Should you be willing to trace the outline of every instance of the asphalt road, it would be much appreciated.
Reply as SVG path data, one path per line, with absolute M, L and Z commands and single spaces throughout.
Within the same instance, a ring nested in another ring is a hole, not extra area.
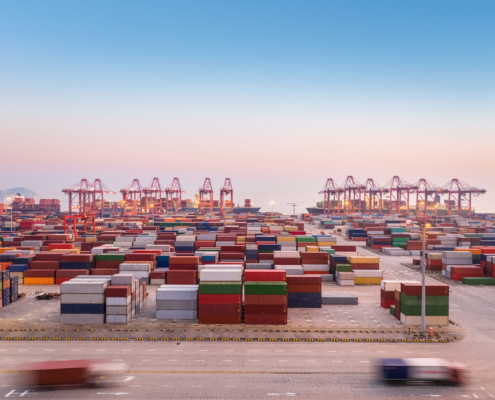
M 457 325 L 451 327 L 459 332 L 461 339 L 452 343 L 363 343 L 247 342 L 116 342 L 0 342 L 0 397 L 48 399 L 91 399 L 120 397 L 130 399 L 152 398 L 189 399 L 263 399 L 298 396 L 302 399 L 328 399 L 389 398 L 410 399 L 416 397 L 433 397 L 459 399 L 482 399 L 495 398 L 495 383 L 492 379 L 495 361 L 495 288 L 465 286 L 451 281 L 451 318 Z M 45 360 L 76 359 L 95 358 L 127 364 L 128 370 L 117 378 L 119 382 L 109 387 L 91 389 L 85 388 L 61 389 L 53 391 L 41 391 L 26 387 L 22 381 L 22 374 L 10 372 L 13 368 L 25 362 Z M 375 377 L 373 361 L 382 357 L 437 357 L 464 363 L 467 368 L 467 383 L 462 388 L 427 385 L 411 386 L 385 386 Z M 402 265 L 411 263 L 412 257 L 380 256 L 381 267 L 385 272 L 385 276 L 420 280 L 420 274 Z M 328 290 L 356 292 L 376 307 L 374 296 L 379 289 L 371 286 L 348 288 L 334 286 Z M 361 248 L 357 252 L 363 255 L 373 253 Z M 318 231 L 308 226 L 308 231 Z

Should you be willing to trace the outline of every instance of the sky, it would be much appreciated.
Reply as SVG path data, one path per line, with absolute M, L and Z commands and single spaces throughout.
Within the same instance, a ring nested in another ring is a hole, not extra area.
M 341 184 L 349 174 L 361 182 L 373 177 L 382 186 L 395 175 L 413 184 L 422 177 L 440 186 L 455 178 L 488 191 L 473 202 L 478 212 L 495 212 L 495 181 L 493 177 L 493 152 L 495 145 L 495 1 L 292 1 L 288 0 L 210 1 L 96 1 L 4 0 L 0 2 L 0 158 L 3 168 L 0 190 L 20 186 L 35 190 L 41 198 L 59 198 L 66 204 L 61 190 L 83 179 L 100 179 L 116 193 L 136 178 L 145 186 L 156 176 L 166 186 L 177 176 L 187 193 L 184 197 L 191 199 L 206 177 L 210 177 L 217 194 L 226 176 L 232 180 L 235 204 L 250 198 L 265 211 L 273 209 L 287 214 L 293 210 L 287 203 L 298 202 L 298 213 L 323 197 L 318 194 L 328 177 Z

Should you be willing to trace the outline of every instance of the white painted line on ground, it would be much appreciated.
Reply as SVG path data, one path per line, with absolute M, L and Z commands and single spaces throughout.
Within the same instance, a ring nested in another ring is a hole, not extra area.
M 150 361 L 152 360 L 140 360 L 146 362 Z
M 304 352 L 312 352 L 310 351 L 301 351 Z
M 201 352 L 207 352 L 209 350 L 198 350 Z
M 248 361 L 254 362 L 258 362 L 261 360 L 250 360 Z
M 335 351 L 328 351 L 326 352 L 333 353 L 337 351 Z
M 473 392 L 473 396 L 476 398 L 480 398 L 475 394 Z
M 288 360 L 278 360 L 278 362 L 288 362 Z
M 332 362 L 336 363 L 339 362 L 343 362 L 341 361 L 333 361 Z
M 104 352 L 107 350 L 98 350 L 96 351 Z
M 231 362 L 233 360 L 222 360 L 225 362 Z
M 316 362 L 316 360 L 306 360 L 306 362 Z
M 146 351 L 152 352 L 156 352 L 158 350 L 148 350 Z
M 194 360 L 197 362 L 203 362 L 206 360 Z
M 363 351 L 352 351 L 355 352 L 359 352 L 359 353 Z
M 179 361 L 177 360 L 167 360 L 173 362 Z
M 181 352 L 183 350 L 172 350 L 176 352 Z

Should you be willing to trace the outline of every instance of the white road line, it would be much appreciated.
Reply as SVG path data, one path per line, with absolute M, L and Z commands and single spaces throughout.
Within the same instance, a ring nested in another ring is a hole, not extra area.
M 335 351 L 328 351 L 326 352 L 333 353 L 337 351 Z
M 312 352 L 310 351 L 301 351 L 304 352 Z
M 222 360 L 225 362 L 231 362 L 233 360 Z
M 225 350 L 225 352 L 233 352 L 233 350 Z
M 167 360 L 173 362 L 177 361 L 179 360 Z
M 475 394 L 473 392 L 473 396 L 476 398 L 480 398 Z
M 333 361 L 332 362 L 336 363 L 339 362 L 343 362 L 341 361 Z
M 158 350 L 148 350 L 146 351 L 152 352 L 156 352 Z
M 288 360 L 278 360 L 278 362 L 288 362 Z
M 152 361 L 150 360 L 140 360 L 146 362 L 148 361 Z
M 258 362 L 261 360 L 250 360 L 248 361 L 254 362 Z
M 96 351 L 104 352 L 107 350 L 98 350 Z
M 352 351 L 355 352 L 363 352 L 361 351 Z
M 203 362 L 206 360 L 194 360 L 197 362 Z
M 306 362 L 316 362 L 316 360 L 306 360 Z

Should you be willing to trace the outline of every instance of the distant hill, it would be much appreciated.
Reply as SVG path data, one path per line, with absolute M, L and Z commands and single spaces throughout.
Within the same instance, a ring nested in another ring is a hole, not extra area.
M 25 197 L 26 198 L 33 198 L 37 196 L 38 196 L 37 193 L 29 189 L 21 187 L 16 187 L 18 188 L 12 188 L 1 191 L 0 189 L 0 202 L 2 202 L 5 195 L 6 196 L 18 194 L 19 194 Z

